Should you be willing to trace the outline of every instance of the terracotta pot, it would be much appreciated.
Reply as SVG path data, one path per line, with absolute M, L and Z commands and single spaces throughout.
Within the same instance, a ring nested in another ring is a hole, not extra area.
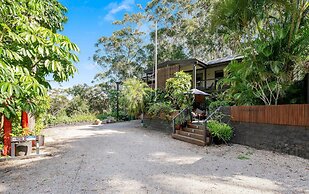
M 182 128 L 183 127 L 179 124 L 176 124 L 175 126 L 175 130 L 181 130 Z

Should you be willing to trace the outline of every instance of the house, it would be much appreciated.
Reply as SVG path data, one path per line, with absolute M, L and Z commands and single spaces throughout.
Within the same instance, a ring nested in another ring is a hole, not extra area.
M 217 90 L 217 81 L 224 77 L 224 73 L 223 69 L 233 60 L 240 60 L 244 57 L 240 56 L 229 56 L 227 57 L 213 60 L 206 62 L 196 59 L 192 59 L 169 61 L 163 62 L 158 65 L 158 75 L 157 73 L 158 81 L 158 89 L 164 90 L 165 86 L 166 80 L 174 76 L 175 72 L 183 71 L 192 75 L 192 88 L 196 88 L 203 91 L 210 93 Z M 154 77 L 153 70 L 148 70 L 150 71 L 146 71 L 146 75 L 145 79 L 150 87 L 154 88 L 155 82 Z

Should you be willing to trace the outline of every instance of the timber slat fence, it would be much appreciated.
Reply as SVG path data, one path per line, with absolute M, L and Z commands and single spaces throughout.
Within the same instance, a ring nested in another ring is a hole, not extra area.
M 295 104 L 291 105 L 281 105 L 259 106 L 231 106 L 231 120 L 234 121 L 244 122 L 259 123 L 274 124 L 281 125 L 304 126 L 309 126 L 309 104 Z

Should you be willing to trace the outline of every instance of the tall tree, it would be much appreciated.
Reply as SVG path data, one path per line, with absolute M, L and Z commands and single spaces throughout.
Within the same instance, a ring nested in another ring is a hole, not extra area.
M 133 15 L 126 14 L 122 21 L 115 21 L 114 24 L 123 26 L 122 29 L 113 32 L 111 36 L 108 37 L 104 36 L 99 39 L 96 45 L 97 49 L 93 57 L 94 61 L 99 65 L 102 66 L 105 72 L 97 75 L 96 78 L 102 79 L 113 80 L 124 80 L 131 77 L 141 77 L 143 73 L 145 66 L 144 59 L 145 61 L 145 54 L 143 48 L 143 40 L 144 32 L 140 31 L 138 27 L 141 25 L 141 21 L 144 16 L 138 13 Z
M 233 50 L 230 49 L 229 45 L 225 44 L 224 39 L 226 37 L 210 33 L 210 16 L 209 11 L 212 6 L 213 2 L 208 0 L 178 0 L 174 1 L 162 0 L 152 0 L 147 4 L 146 13 L 151 21 L 159 21 L 159 28 L 165 29 L 160 38 L 168 42 L 169 44 L 163 41 L 159 46 L 162 49 L 170 47 L 171 45 L 182 46 L 187 56 L 191 58 L 198 58 L 206 61 L 211 59 L 233 54 Z

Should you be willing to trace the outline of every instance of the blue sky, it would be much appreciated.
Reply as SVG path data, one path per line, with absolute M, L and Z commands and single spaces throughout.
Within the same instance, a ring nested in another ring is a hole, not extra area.
M 80 62 L 76 64 L 78 71 L 70 81 L 59 84 L 52 82 L 51 84 L 53 88 L 63 87 L 66 88 L 78 84 L 86 83 L 91 86 L 91 82 L 96 73 L 104 70 L 100 67 L 95 65 L 92 59 L 92 57 L 96 49 L 94 45 L 101 36 L 107 36 L 111 35 L 113 31 L 117 29 L 116 26 L 112 25 L 113 20 L 117 19 L 121 19 L 125 12 L 133 12 L 137 10 L 136 4 L 145 4 L 146 0 L 118 0 L 114 1 L 108 0 L 60 0 L 61 3 L 69 9 L 67 14 L 68 20 L 64 27 L 64 31 L 60 32 L 60 33 L 69 37 L 71 41 L 75 43 L 79 46 L 80 50 L 79 56 Z

